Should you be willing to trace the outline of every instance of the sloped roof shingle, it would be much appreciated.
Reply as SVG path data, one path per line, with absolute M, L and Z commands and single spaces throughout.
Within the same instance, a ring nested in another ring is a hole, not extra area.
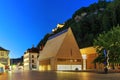
M 58 33 L 57 37 L 56 35 L 52 37 L 49 38 L 45 46 L 41 52 L 40 53 L 39 60 L 47 59 L 53 57 L 55 57 L 59 50 L 62 44 L 67 33 L 67 30 L 63 30 L 65 31 Z

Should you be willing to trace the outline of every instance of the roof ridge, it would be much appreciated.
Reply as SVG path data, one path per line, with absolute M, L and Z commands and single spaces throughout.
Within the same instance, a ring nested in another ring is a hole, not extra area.
M 0 46 L 0 50 L 8 51 L 10 51 L 6 49 Z
M 49 37 L 48 40 L 50 40 L 64 33 L 68 31 L 68 29 L 65 29 Z

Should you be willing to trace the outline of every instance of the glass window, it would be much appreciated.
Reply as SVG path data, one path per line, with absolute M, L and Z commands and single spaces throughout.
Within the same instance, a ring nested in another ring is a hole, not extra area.
M 32 68 L 36 68 L 36 65 L 32 65 Z
M 0 52 L 0 55 L 3 56 L 4 56 L 4 52 Z
M 32 63 L 34 63 L 34 60 L 32 60 Z
M 34 58 L 34 55 L 32 55 L 32 58 Z

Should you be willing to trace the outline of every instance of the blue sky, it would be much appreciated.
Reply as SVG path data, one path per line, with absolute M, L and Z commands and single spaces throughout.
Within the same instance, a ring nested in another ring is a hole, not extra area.
M 33 43 L 36 46 L 39 42 L 44 36 L 47 33 L 51 32 L 52 29 L 55 28 L 58 23 L 63 23 L 67 20 L 72 17 L 73 13 L 77 10 L 82 7 L 85 7 L 89 5 L 98 1 L 99 0 L 0 0 L 0 46 L 6 49 L 10 50 L 10 58 L 17 58 L 22 56 L 27 49 L 32 47 Z

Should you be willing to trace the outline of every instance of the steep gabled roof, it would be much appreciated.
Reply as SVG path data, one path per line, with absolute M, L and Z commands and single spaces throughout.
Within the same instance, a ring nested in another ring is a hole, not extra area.
M 40 52 L 39 60 L 41 61 L 45 59 L 49 59 L 53 57 L 59 58 L 72 59 L 81 59 L 82 58 L 77 44 L 75 40 L 74 36 L 71 30 L 71 28 L 68 29 L 63 31 L 49 38 L 44 48 L 43 47 L 43 51 Z
M 39 60 L 47 59 L 52 57 L 56 56 L 56 55 L 60 48 L 62 44 L 67 33 L 67 30 L 69 29 L 65 30 L 57 34 L 50 37 L 49 38 L 45 46 L 41 52 L 40 53 Z
M 67 32 L 67 35 L 66 35 L 64 40 L 56 56 L 56 58 L 63 59 L 82 59 L 82 57 L 80 53 L 79 48 L 76 41 L 71 29 L 70 27 Z
M 0 51 L 10 51 L 5 49 L 1 47 L 0 47 Z

